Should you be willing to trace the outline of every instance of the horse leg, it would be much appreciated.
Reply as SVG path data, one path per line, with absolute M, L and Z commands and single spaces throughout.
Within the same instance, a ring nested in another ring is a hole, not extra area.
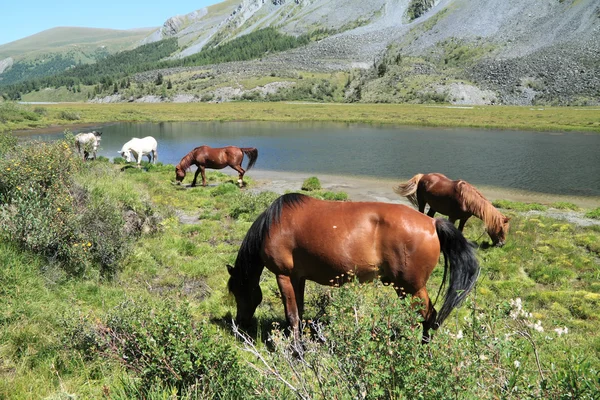
M 306 278 L 297 278 L 292 280 L 292 283 L 296 297 L 296 300 L 298 311 L 299 320 L 302 321 L 304 309 L 304 295 Z
M 156 164 L 157 158 L 157 150 L 153 150 L 152 153 L 153 160 L 153 164 Z
M 435 322 L 437 313 L 431 302 L 425 286 L 414 294 L 413 297 L 421 300 L 413 302 L 413 307 L 420 307 L 419 311 L 423 318 L 422 324 L 423 328 L 422 344 L 426 344 L 430 342 L 430 338 L 429 329 L 437 329 Z M 405 292 L 401 287 L 395 290 L 400 298 L 405 297 Z
M 287 320 L 292 330 L 295 345 L 299 344 L 300 336 L 300 322 L 298 306 L 294 284 L 292 282 L 289 276 L 281 275 L 277 275 L 277 281 L 281 294 Z
M 469 218 L 470 217 L 465 217 L 467 218 L 461 218 L 459 222 L 459 226 L 458 229 L 462 232 L 466 223 Z
M 420 212 L 424 214 L 425 212 L 426 201 L 422 193 L 423 192 L 421 192 L 417 190 L 416 196 L 419 209 L 419 213 Z
M 203 166 L 199 166 L 198 168 L 200 171 L 202 179 L 202 186 L 205 187 L 206 187 L 206 180 L 205 167 Z
M 201 171 L 201 167 L 202 168 L 204 167 L 198 166 L 198 168 L 195 173 L 193 180 L 191 184 L 192 187 L 195 187 L 197 183 L 197 179 L 198 175 Z M 203 176 L 204 178 L 204 173 Z
M 245 170 L 239 166 L 232 166 L 233 169 L 237 171 L 239 175 L 238 178 L 238 184 L 242 187 L 244 186 L 243 181 L 243 177 L 245 173 Z
M 430 207 L 427 213 L 427 215 L 433 218 L 435 216 L 436 212 L 431 206 L 430 204 Z

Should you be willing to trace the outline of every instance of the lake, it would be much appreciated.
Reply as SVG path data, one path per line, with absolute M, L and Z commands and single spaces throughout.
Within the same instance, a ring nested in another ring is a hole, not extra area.
M 586 133 L 535 132 L 504 130 L 383 126 L 330 123 L 249 122 L 166 122 L 162 123 L 115 123 L 89 128 L 74 130 L 74 133 L 95 129 L 103 132 L 99 154 L 113 159 L 124 143 L 133 137 L 154 136 L 158 142 L 158 161 L 176 165 L 182 157 L 195 147 L 205 144 L 216 148 L 228 145 L 258 148 L 260 154 L 254 169 L 268 171 L 288 171 L 318 174 L 374 177 L 389 179 L 405 180 L 417 173 L 440 172 L 454 179 L 464 179 L 472 184 L 545 193 L 576 196 L 600 196 L 600 134 Z M 63 134 L 29 134 L 20 135 L 30 139 L 51 140 L 62 137 Z M 243 166 L 247 164 L 246 156 Z

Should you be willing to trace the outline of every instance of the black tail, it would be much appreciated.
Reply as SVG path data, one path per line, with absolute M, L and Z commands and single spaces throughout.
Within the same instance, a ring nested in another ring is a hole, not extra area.
M 261 258 L 261 251 L 264 240 L 269 235 L 270 227 L 274 224 L 279 223 L 282 210 L 286 206 L 294 206 L 302 203 L 308 196 L 296 193 L 290 193 L 282 196 L 277 199 L 257 218 L 248 231 L 239 249 L 234 268 L 239 270 L 243 277 L 250 277 L 254 268 L 263 265 Z
M 255 148 L 241 148 L 242 152 L 247 155 L 248 155 L 249 159 L 249 160 L 248 164 L 246 168 L 246 171 L 252 168 L 256 161 L 258 156 L 258 150 Z
M 446 283 L 448 268 L 450 272 L 449 285 L 444 300 L 443 304 L 437 315 L 436 326 L 440 326 L 454 308 L 458 307 L 474 287 L 479 274 L 480 268 L 473 247 L 470 243 L 456 227 L 446 219 L 438 218 L 436 221 L 436 229 L 440 243 L 441 249 L 445 259 L 444 272 L 444 276 L 442 286 Z

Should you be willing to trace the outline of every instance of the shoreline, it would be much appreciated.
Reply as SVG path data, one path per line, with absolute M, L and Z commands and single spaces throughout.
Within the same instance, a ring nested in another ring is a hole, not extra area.
M 400 179 L 396 180 L 383 178 L 348 176 L 313 173 L 287 172 L 264 170 L 257 170 L 249 171 L 247 176 L 252 178 L 257 184 L 251 188 L 263 191 L 268 190 L 281 194 L 290 191 L 300 190 L 303 181 L 311 176 L 315 176 L 320 180 L 322 188 L 329 191 L 341 191 L 346 192 L 352 201 L 373 201 L 411 205 L 407 199 L 393 192 L 393 187 L 404 180 Z M 589 197 L 530 192 L 514 189 L 483 186 L 478 185 L 477 189 L 482 192 L 487 199 L 491 201 L 500 199 L 528 203 L 537 203 L 548 205 L 558 202 L 568 202 L 573 203 L 583 208 L 590 209 L 600 207 L 600 197 Z M 224 170 L 222 172 L 230 174 Z

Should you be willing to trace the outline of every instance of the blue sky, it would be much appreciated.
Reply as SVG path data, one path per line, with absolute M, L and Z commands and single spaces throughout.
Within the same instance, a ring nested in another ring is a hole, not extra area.
M 55 1 L 41 0 L 32 0 L 24 2 L 7 0 L 2 2 L 0 17 L 0 45 L 17 40 L 54 27 L 63 26 L 120 29 L 126 29 L 161 26 L 170 16 L 186 14 L 209 5 L 218 3 L 223 0 L 194 0 L 157 1 L 151 0 L 142 1 L 136 0 L 82 0 L 78 1 L 68 0 Z

